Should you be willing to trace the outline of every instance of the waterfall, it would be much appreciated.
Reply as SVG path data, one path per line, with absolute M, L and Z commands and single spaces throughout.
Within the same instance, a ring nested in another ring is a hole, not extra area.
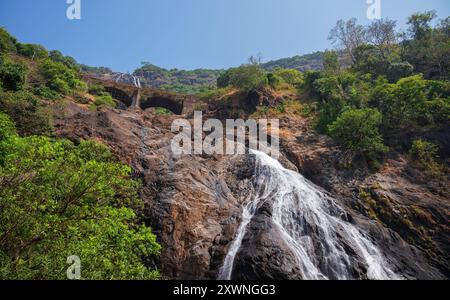
M 140 79 L 138 77 L 131 74 L 118 73 L 113 75 L 113 80 L 116 82 L 121 83 L 124 76 L 127 76 L 126 80 L 123 82 L 129 82 L 131 77 L 132 84 L 136 87 L 139 88 L 143 87 L 141 85 Z
M 402 278 L 391 270 L 381 252 L 369 239 L 368 237 L 354 226 L 345 220 L 346 213 L 333 199 L 298 173 L 285 168 L 276 160 L 261 152 L 250 150 L 256 158 L 256 168 L 253 183 L 256 191 L 250 196 L 243 209 L 242 221 L 219 273 L 218 279 L 231 279 L 234 261 L 244 238 L 248 226 L 255 214 L 258 205 L 264 201 L 271 203 L 273 208 L 272 221 L 280 233 L 280 237 L 288 246 L 294 255 L 303 278 L 307 280 L 324 279 L 353 279 L 352 266 L 353 261 L 343 246 L 350 247 L 353 253 L 364 265 L 367 270 L 367 279 L 398 279 Z

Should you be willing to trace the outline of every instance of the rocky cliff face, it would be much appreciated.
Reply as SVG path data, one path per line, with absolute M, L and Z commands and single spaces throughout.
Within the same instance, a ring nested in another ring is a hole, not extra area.
M 156 116 L 151 110 L 144 112 L 138 109 L 89 111 L 70 103 L 59 116 L 55 124 L 59 136 L 74 140 L 93 139 L 109 145 L 121 160 L 133 167 L 136 176 L 142 179 L 143 187 L 140 193 L 145 206 L 143 218 L 157 234 L 163 250 L 160 259 L 157 263 L 165 277 L 176 279 L 215 279 L 241 223 L 242 206 L 252 189 L 250 181 L 254 173 L 254 160 L 251 155 L 233 156 L 189 156 L 175 157 L 170 149 L 171 134 L 170 126 L 174 116 Z M 305 119 L 288 117 L 281 120 L 282 146 L 286 164 L 292 169 L 297 169 L 308 178 L 334 196 L 347 211 L 347 217 L 353 224 L 369 233 L 371 238 L 382 250 L 397 272 L 408 278 L 449 278 L 449 205 L 446 187 L 440 187 L 439 192 L 433 188 L 434 184 L 417 180 L 413 170 L 409 170 L 403 157 L 391 157 L 379 173 L 370 174 L 364 164 L 360 165 L 355 172 L 343 167 L 346 160 L 341 151 L 326 138 L 311 131 Z M 271 203 L 262 203 L 257 209 L 236 258 L 233 279 L 301 279 L 290 250 L 279 238 L 270 217 L 274 211 Z M 360 270 L 360 277 L 364 279 L 364 270 Z

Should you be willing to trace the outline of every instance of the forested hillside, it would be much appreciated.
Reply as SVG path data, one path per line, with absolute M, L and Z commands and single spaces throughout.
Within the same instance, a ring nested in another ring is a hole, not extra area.
M 87 106 L 94 111 L 104 106 L 114 107 L 117 103 L 99 87 L 89 85 L 81 80 L 78 64 L 72 58 L 64 56 L 58 51 L 48 52 L 43 46 L 20 43 L 5 30 L 0 28 L 0 279 L 66 279 L 67 258 L 76 253 L 83 262 L 83 279 L 157 279 L 160 273 L 153 267 L 145 264 L 144 258 L 157 256 L 160 250 L 156 237 L 141 221 L 138 216 L 142 206 L 138 196 L 140 181 L 132 177 L 132 169 L 119 161 L 106 146 L 92 141 L 82 141 L 78 143 L 55 137 L 54 112 L 72 102 Z
M 176 103 L 182 109 L 171 111 L 168 93 L 154 90 L 145 99 L 142 87 L 132 82 L 114 83 L 96 78 L 94 85 L 85 74 L 120 81 L 123 76 L 108 69 L 84 66 L 58 51 L 50 51 L 39 45 L 20 43 L 4 29 L 0 29 L 0 279 L 66 279 L 67 257 L 77 253 L 83 264 L 82 279 L 217 279 L 234 254 L 226 279 L 373 279 L 386 278 L 431 279 L 450 278 L 449 251 L 450 55 L 450 17 L 438 21 L 434 12 L 424 12 L 409 16 L 406 32 L 399 31 L 395 21 L 381 19 L 363 27 L 354 19 L 338 22 L 328 36 L 337 49 L 263 64 L 254 56 L 245 64 L 225 70 L 167 70 L 145 63 L 133 73 L 143 85 L 189 94 Z M 280 161 L 260 155 L 174 155 L 171 146 L 175 133 L 171 129 L 174 119 L 192 120 L 195 109 L 210 119 L 279 119 Z M 312 262 L 305 267 L 288 243 L 307 248 L 301 255 Z M 141 96 L 142 104 L 131 100 L 125 90 Z M 248 231 L 244 234 L 240 225 L 247 217 Z M 374 264 L 384 272 L 372 272 Z

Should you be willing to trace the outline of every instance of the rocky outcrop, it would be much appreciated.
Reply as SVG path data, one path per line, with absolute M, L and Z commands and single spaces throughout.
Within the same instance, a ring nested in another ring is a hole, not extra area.
M 158 236 L 163 249 L 159 263 L 163 275 L 169 278 L 182 279 L 214 279 L 226 253 L 226 247 L 232 239 L 238 225 L 240 216 L 240 203 L 230 190 L 226 181 L 237 182 L 238 173 L 231 172 L 229 166 L 240 158 L 190 156 L 174 157 L 170 149 L 170 141 L 173 135 L 169 130 L 173 117 L 158 117 L 149 112 L 116 110 L 104 110 L 97 112 L 90 112 L 70 103 L 63 116 L 56 121 L 57 135 L 73 140 L 92 139 L 108 145 L 122 161 L 132 166 L 136 177 L 142 178 L 143 186 L 140 194 L 145 206 L 143 214 L 145 222 L 150 225 Z
M 342 151 L 327 137 L 318 135 L 311 129 L 307 120 L 293 117 L 283 119 L 284 136 L 282 146 L 284 152 L 304 176 L 325 189 L 347 206 L 355 221 L 362 228 L 367 230 L 388 255 L 392 255 L 393 260 L 410 262 L 399 267 L 402 272 L 413 278 L 437 278 L 450 276 L 449 254 L 450 240 L 450 210 L 448 177 L 445 175 L 439 178 L 430 178 L 408 161 L 408 158 L 397 153 L 390 153 L 378 172 L 371 172 L 365 161 Z
M 143 219 L 156 233 L 163 250 L 157 263 L 165 277 L 175 279 L 215 279 L 241 222 L 242 206 L 252 189 L 250 182 L 253 175 L 254 165 L 251 156 L 189 156 L 175 157 L 170 149 L 172 116 L 157 116 L 150 111 L 144 112 L 138 109 L 89 111 L 70 103 L 55 122 L 58 135 L 72 140 L 91 139 L 107 144 L 122 161 L 132 166 L 136 177 L 141 178 L 143 185 L 140 194 L 144 204 Z M 408 278 L 421 278 L 425 279 L 449 277 L 448 257 L 449 249 L 449 206 L 447 188 L 419 180 L 402 157 L 391 157 L 379 172 L 371 175 L 365 163 L 344 153 L 326 137 L 318 135 L 308 127 L 308 122 L 302 118 L 288 117 L 281 120 L 282 150 L 286 157 L 301 173 L 335 197 L 348 211 L 348 218 L 353 224 L 369 233 L 372 239 L 383 251 L 396 271 Z M 279 233 L 271 221 L 272 208 L 270 203 L 263 203 L 258 208 L 236 257 L 233 279 L 301 279 L 290 250 L 279 238 Z M 356 268 L 355 272 L 363 274 L 364 270 Z

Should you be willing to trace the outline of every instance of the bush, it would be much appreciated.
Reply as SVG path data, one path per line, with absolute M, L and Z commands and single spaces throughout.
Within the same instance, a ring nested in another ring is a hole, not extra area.
M 296 70 L 293 69 L 289 69 L 277 68 L 271 73 L 280 78 L 285 82 L 296 87 L 298 87 L 302 85 L 304 81 L 302 73 Z
M 173 115 L 173 113 L 169 110 L 165 108 L 161 107 L 156 107 L 155 110 L 155 114 L 157 115 L 166 116 Z
M 0 52 L 15 52 L 16 50 L 16 39 L 9 34 L 5 29 L 1 28 L 0 29 Z
M 117 104 L 114 100 L 111 95 L 107 94 L 109 95 L 103 95 L 97 96 L 96 95 L 95 100 L 91 107 L 92 109 L 96 109 L 103 106 L 114 108 L 118 105 Z
M 381 82 L 374 88 L 371 96 L 372 102 L 376 107 L 380 109 L 384 116 L 384 122 L 383 127 L 388 130 L 416 130 L 423 126 L 431 123 L 427 107 L 427 91 L 426 89 L 427 83 L 420 75 L 400 79 L 396 84 L 389 84 Z
M 450 117 L 450 97 L 446 97 L 448 98 L 438 98 L 427 101 L 426 106 L 427 104 L 427 110 L 432 120 L 435 127 L 444 127 L 449 125 Z
M 353 109 L 343 112 L 334 123 L 330 125 L 328 129 L 331 136 L 341 143 L 348 149 L 354 152 L 358 152 L 364 154 L 367 158 L 372 159 L 377 155 L 383 152 L 387 151 L 387 147 L 383 144 L 383 139 L 379 131 L 379 126 L 382 121 L 382 115 L 377 109 Z
M 33 89 L 34 94 L 37 95 L 46 99 L 55 100 L 60 98 L 60 94 L 54 90 L 53 90 L 48 87 L 44 85 L 39 85 Z
M 307 93 L 312 97 L 316 98 L 320 96 L 319 92 L 316 87 L 316 81 L 322 77 L 322 73 L 317 71 L 307 70 L 304 75 L 304 81 L 303 85 Z
M 223 72 L 218 76 L 217 81 L 217 87 L 220 88 L 225 88 L 230 86 L 230 79 L 232 72 L 233 72 L 237 69 L 235 68 L 231 68 Z
M 390 82 L 396 82 L 402 78 L 404 78 L 412 75 L 414 68 L 410 63 L 406 62 L 401 62 L 397 63 L 393 63 L 389 64 L 387 71 L 387 78 L 388 78 Z
M 0 141 L 4 140 L 13 136 L 16 134 L 14 122 L 11 119 L 7 114 L 0 112 Z
M 17 91 L 22 90 L 26 82 L 27 73 L 28 71 L 26 66 L 22 64 L 13 62 L 6 58 L 1 58 L 0 65 L 0 77 L 1 85 L 3 89 L 13 91 Z
M 432 143 L 420 139 L 414 141 L 410 150 L 410 154 L 411 158 L 419 163 L 424 169 L 431 170 L 437 170 L 437 165 L 436 161 L 438 158 L 438 150 L 439 150 L 438 146 Z
M 23 44 L 19 43 L 18 45 L 17 43 L 17 50 L 18 54 L 34 59 L 43 59 L 48 57 L 48 52 L 43 46 L 34 44 Z
M 106 91 L 105 92 L 105 87 L 101 85 L 97 84 L 89 84 L 88 87 L 88 91 L 90 94 L 99 96 L 100 95 L 104 95 Z
M 218 82 L 218 87 L 222 87 L 231 86 L 236 88 L 244 92 L 249 92 L 253 90 L 257 90 L 262 88 L 268 85 L 268 80 L 267 76 L 265 72 L 259 65 L 253 64 L 249 64 L 247 65 L 243 65 L 237 68 L 233 68 L 228 70 L 219 77 Z
M 53 135 L 53 130 L 51 114 L 48 108 L 41 103 L 33 94 L 23 91 L 18 92 L 4 92 L 0 94 L 0 110 L 8 114 L 12 119 L 16 125 L 19 134 L 24 135 L 36 135 L 34 134 Z
M 324 54 L 324 59 L 323 66 L 326 73 L 331 74 L 337 74 L 340 70 L 340 65 L 339 58 L 338 54 L 334 51 L 326 51 Z
M 282 77 L 279 76 L 279 75 L 272 73 L 268 73 L 270 74 L 267 74 L 268 83 L 271 87 L 275 89 L 281 85 L 281 84 L 285 82 Z
M 49 59 L 48 59 L 41 62 L 40 69 L 42 74 L 47 81 L 46 85 L 51 89 L 55 91 L 66 95 L 70 93 L 74 89 L 86 89 L 86 84 L 78 79 L 78 76 L 76 70 L 70 68 L 64 64 L 60 62 L 55 62 Z
M 78 64 L 75 59 L 69 56 L 64 56 L 60 51 L 54 50 L 55 51 L 50 51 L 48 55 L 51 60 L 55 62 L 59 62 L 64 64 L 69 68 L 78 70 L 80 68 Z
M 0 162 L 0 229 L 2 241 L 0 245 L 0 279 L 56 280 L 67 279 L 66 271 L 68 267 L 67 257 L 75 255 L 81 259 L 81 279 L 154 279 L 159 276 L 157 271 L 147 267 L 143 262 L 143 258 L 153 258 L 159 254 L 160 248 L 156 241 L 156 237 L 147 226 L 137 223 L 136 215 L 132 209 L 138 207 L 137 196 L 138 183 L 130 179 L 131 168 L 117 162 L 105 146 L 91 142 L 82 142 L 77 146 L 66 140 L 52 140 L 48 138 L 35 136 L 26 138 L 13 137 L 0 143 L 0 153 L 5 153 Z

